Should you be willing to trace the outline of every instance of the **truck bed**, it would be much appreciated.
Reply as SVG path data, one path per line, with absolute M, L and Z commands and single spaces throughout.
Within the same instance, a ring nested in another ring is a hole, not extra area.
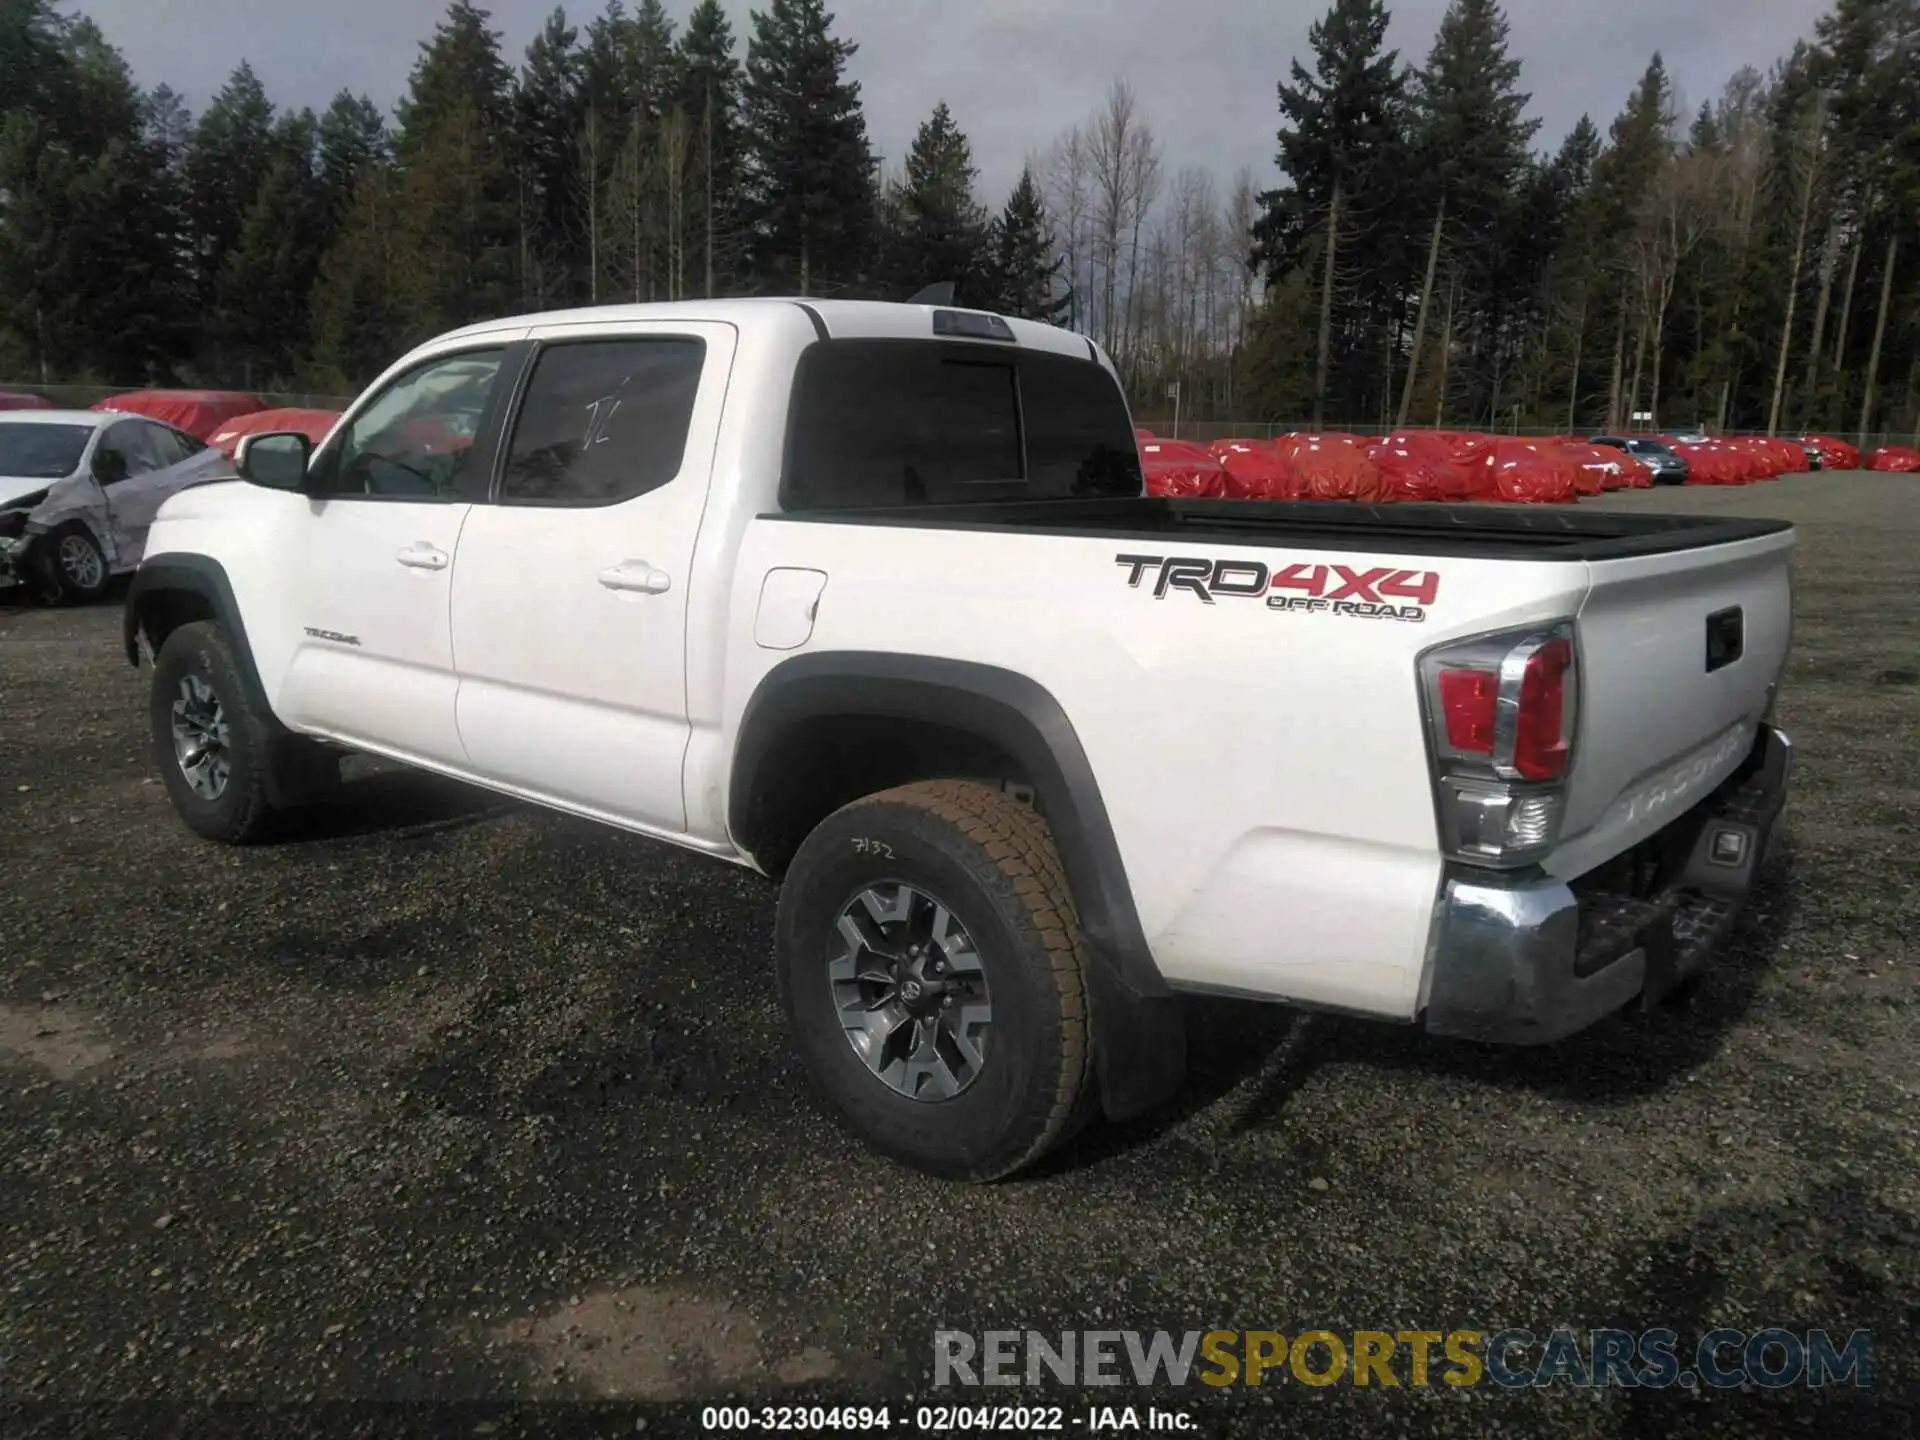
M 1588 562 L 1658 555 L 1751 539 L 1790 530 L 1791 523 L 1781 520 L 1663 515 L 1542 507 L 1408 502 L 1384 505 L 1323 502 L 1142 498 L 988 502 L 926 506 L 769 512 L 759 518 L 776 521 L 995 532 L 1043 533 L 1120 539 L 1159 538 L 1268 547 L 1279 545 L 1322 550 L 1378 550 L 1401 554 L 1490 559 L 1521 558 Z

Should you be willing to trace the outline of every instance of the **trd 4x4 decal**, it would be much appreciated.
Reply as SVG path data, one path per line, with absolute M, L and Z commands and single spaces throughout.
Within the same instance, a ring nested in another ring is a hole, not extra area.
M 1435 572 L 1385 567 L 1295 563 L 1275 568 L 1254 560 L 1118 554 L 1115 562 L 1128 568 L 1128 586 L 1138 589 L 1150 574 L 1154 599 L 1163 599 L 1172 590 L 1187 591 L 1211 606 L 1219 598 L 1265 598 L 1268 609 L 1421 623 L 1436 600 L 1441 576 Z

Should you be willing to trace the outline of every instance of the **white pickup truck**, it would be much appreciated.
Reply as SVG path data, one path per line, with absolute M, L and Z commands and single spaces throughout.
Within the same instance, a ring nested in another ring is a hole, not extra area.
M 803 1059 L 837 1115 L 887 1155 L 945 1176 L 991 1179 L 1035 1161 L 1094 1112 L 1134 1116 L 1177 1088 L 1186 1067 L 1179 994 L 1202 991 L 1357 1013 L 1492 1042 L 1551 1042 L 1637 1000 L 1652 1004 L 1701 963 L 1741 907 L 1785 796 L 1790 746 L 1770 720 L 1792 628 L 1791 528 L 1783 523 L 1523 508 L 1146 499 L 1124 394 L 1099 347 L 1068 331 L 950 307 L 768 299 L 575 310 L 478 324 L 420 346 L 379 379 L 314 451 L 303 435 L 251 436 L 235 458 L 245 480 L 193 488 L 163 506 L 125 605 L 128 658 L 152 660 L 152 741 L 177 811 L 203 837 L 247 843 L 336 781 L 343 750 L 372 752 L 752 868 L 781 881 L 774 972 Z

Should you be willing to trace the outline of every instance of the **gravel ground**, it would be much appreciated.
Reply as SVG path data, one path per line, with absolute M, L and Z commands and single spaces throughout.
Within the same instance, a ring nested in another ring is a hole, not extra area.
M 1920 1125 L 1914 844 L 1920 710 L 1920 478 L 1840 473 L 1749 488 L 1618 495 L 1604 505 L 1782 515 L 1802 525 L 1797 650 L 1780 714 L 1801 749 L 1788 826 L 1752 915 L 1719 966 L 1684 1003 L 1615 1020 L 1543 1054 L 1480 1050 L 1389 1027 L 1249 1005 L 1195 1004 L 1193 1084 L 1169 1114 L 1092 1132 L 1034 1177 L 992 1188 L 951 1188 L 874 1160 L 822 1118 L 788 1052 L 768 974 L 773 891 L 746 873 L 417 775 L 353 764 L 347 797 L 300 841 L 236 852 L 197 842 L 174 819 L 141 740 L 145 683 L 119 653 L 119 606 L 0 613 L 0 1403 L 14 1419 L 127 1428 L 198 1401 L 823 1399 L 894 1406 L 896 1429 L 929 1390 L 935 1328 L 1381 1329 L 1671 1327 L 1689 1342 L 1714 1325 L 1875 1332 L 1875 1386 L 1771 1393 L 1302 1387 L 1160 1395 L 1206 1433 L 1359 1435 L 1913 1433 L 1920 1414 Z M 555 1406 L 496 1415 L 428 1408 L 300 1413 L 471 1433 L 635 1428 L 633 1415 Z M 693 1427 L 696 1411 L 650 1411 L 654 1433 Z M 1027 1390 L 937 1398 L 1075 1399 Z M 1131 1388 L 1092 1396 L 1104 1405 L 1149 1399 Z

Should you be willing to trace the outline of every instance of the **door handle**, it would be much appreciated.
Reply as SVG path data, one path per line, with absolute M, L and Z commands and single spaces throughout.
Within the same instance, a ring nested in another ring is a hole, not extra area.
M 400 551 L 396 558 L 401 565 L 412 568 L 434 571 L 445 569 L 450 560 L 446 553 L 426 542 L 416 542 Z
M 598 572 L 598 581 L 604 587 L 615 591 L 660 594 L 670 589 L 671 577 L 643 561 L 629 561 Z

